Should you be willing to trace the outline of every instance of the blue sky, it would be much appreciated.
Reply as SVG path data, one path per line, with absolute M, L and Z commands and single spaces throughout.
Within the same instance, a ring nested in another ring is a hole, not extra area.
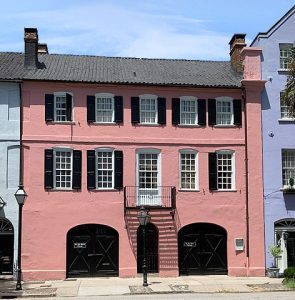
M 202 59 L 209 60 L 229 60 L 229 49 L 228 42 L 234 33 L 246 33 L 248 45 L 258 33 L 266 31 L 275 23 L 295 4 L 295 0 L 149 0 L 50 0 L 45 1 L 31 0 L 15 0 L 13 1 L 1 1 L 0 20 L 0 51 L 23 51 L 23 27 L 37 27 L 39 34 L 39 42 L 48 43 L 49 53 L 77 54 L 136 57 L 165 58 Z

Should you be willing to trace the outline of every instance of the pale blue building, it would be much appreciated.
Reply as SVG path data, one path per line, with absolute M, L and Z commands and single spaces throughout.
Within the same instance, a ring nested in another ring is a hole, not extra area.
M 262 79 L 266 81 L 265 88 L 262 97 L 263 163 L 265 227 L 266 266 L 269 267 L 273 264 L 273 259 L 268 250 L 269 246 L 274 244 L 279 245 L 284 252 L 278 261 L 281 274 L 286 267 L 295 266 L 295 196 L 294 189 L 290 187 L 290 178 L 295 178 L 295 120 L 291 118 L 288 112 L 288 108 L 282 104 L 280 96 L 285 87 L 288 71 L 288 65 L 291 57 L 291 53 L 290 49 L 294 46 L 295 40 L 295 6 L 293 6 L 284 16 L 265 33 L 259 33 L 251 44 L 252 47 L 258 47 L 262 49 L 262 54 L 261 58 L 262 66 Z
M 20 140 L 20 84 L 15 82 L 0 82 L 0 275 L 12 275 L 16 264 L 17 256 L 18 218 L 18 205 L 14 195 L 17 190 L 19 182 Z

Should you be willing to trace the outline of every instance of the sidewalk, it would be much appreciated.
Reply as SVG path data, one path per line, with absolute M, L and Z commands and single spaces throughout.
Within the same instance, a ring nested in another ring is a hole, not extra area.
M 142 287 L 142 277 L 124 279 L 122 278 L 97 278 L 71 279 L 52 281 L 42 281 L 24 282 L 22 291 L 15 291 L 15 281 L 11 280 L 0 280 L 0 298 L 15 297 L 52 297 L 59 296 L 64 297 L 87 296 L 125 295 L 132 294 L 163 293 L 233 293 L 261 292 L 270 291 L 284 291 L 289 290 L 283 286 L 281 278 L 255 277 L 229 277 L 225 275 L 191 276 L 184 276 L 176 278 L 162 278 L 151 275 L 148 278 L 149 287 Z

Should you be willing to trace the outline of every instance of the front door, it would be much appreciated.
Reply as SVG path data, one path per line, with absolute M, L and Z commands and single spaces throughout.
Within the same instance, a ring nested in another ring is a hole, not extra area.
M 150 273 L 158 273 L 158 232 L 156 226 L 150 223 L 146 225 L 145 234 L 145 245 L 146 253 L 147 267 L 147 271 Z M 142 273 L 143 259 L 144 258 L 143 251 L 143 227 L 139 225 L 137 232 L 137 269 L 138 273 Z
M 295 232 L 288 232 L 287 245 L 287 257 L 288 267 L 295 267 Z
M 0 217 L 0 275 L 8 275 L 13 274 L 13 260 L 14 240 L 14 232 L 12 224 L 6 219 L 1 219 Z
M 137 199 L 137 206 L 157 206 L 161 205 L 160 175 L 159 173 L 160 167 L 159 151 L 153 151 L 141 152 L 137 154 Z
M 110 276 L 118 276 L 118 235 L 116 231 L 108 226 L 91 224 L 76 226 L 68 232 L 67 241 L 67 277 L 87 277 Z
M 179 255 L 179 269 L 181 275 L 200 274 L 227 274 L 227 239 L 225 230 L 219 226 L 213 224 L 203 223 L 197 223 L 186 226 L 180 230 L 178 239 Z

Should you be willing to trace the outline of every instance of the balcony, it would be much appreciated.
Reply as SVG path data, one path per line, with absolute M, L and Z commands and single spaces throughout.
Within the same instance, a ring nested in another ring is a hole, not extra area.
M 159 186 L 156 188 L 146 189 L 148 188 L 141 188 L 138 186 L 124 186 L 124 209 L 137 208 L 142 206 L 147 207 L 155 208 L 176 209 L 176 188 L 173 186 Z

